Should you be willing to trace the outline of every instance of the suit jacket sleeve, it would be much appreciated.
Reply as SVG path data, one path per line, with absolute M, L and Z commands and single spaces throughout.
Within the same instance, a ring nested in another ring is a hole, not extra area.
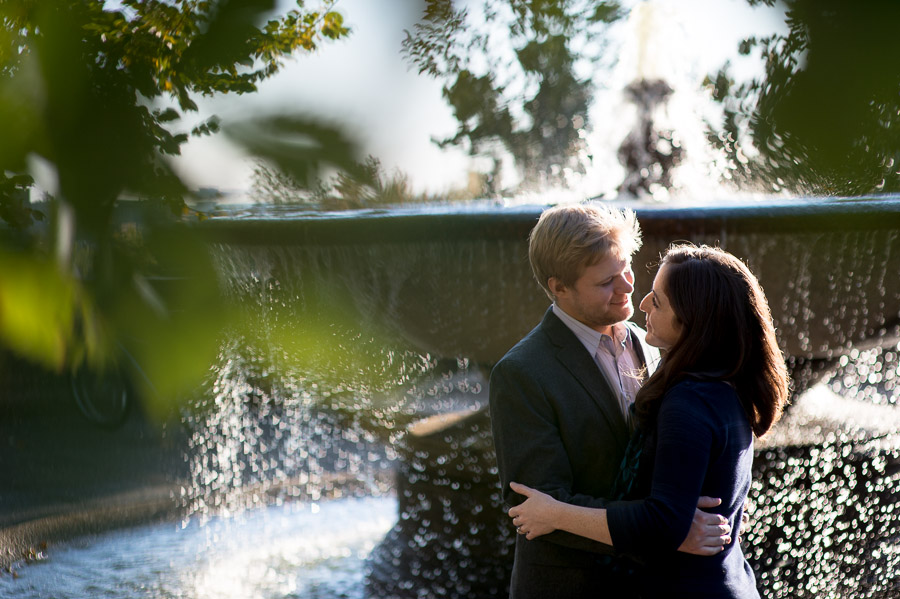
M 540 490 L 561 501 L 591 507 L 605 507 L 606 499 L 571 493 L 574 477 L 569 458 L 561 437 L 556 415 L 541 384 L 525 365 L 514 360 L 501 360 L 493 370 L 490 382 L 490 404 L 492 428 L 504 503 L 509 506 L 519 504 L 524 498 L 510 490 L 509 481 L 515 481 Z M 610 546 L 562 531 L 556 531 L 540 539 L 577 549 L 603 553 L 613 553 Z

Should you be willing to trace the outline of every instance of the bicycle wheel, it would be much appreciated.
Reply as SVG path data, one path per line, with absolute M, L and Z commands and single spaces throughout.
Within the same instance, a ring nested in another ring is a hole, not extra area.
M 105 428 L 112 429 L 121 425 L 128 415 L 132 403 L 131 394 L 124 376 L 117 368 L 103 372 L 96 372 L 88 368 L 82 368 L 70 375 L 70 390 L 77 406 L 82 415 L 93 424 Z

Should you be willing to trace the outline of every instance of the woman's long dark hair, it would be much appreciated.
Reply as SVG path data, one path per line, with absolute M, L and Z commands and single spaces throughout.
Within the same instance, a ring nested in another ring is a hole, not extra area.
M 652 426 L 664 395 L 677 381 L 687 376 L 728 381 L 736 388 L 754 433 L 761 437 L 779 419 L 789 394 L 789 380 L 783 355 L 777 344 L 768 302 L 757 280 L 744 263 L 732 255 L 718 248 L 689 245 L 670 246 L 659 266 L 668 265 L 665 293 L 682 328 L 681 336 L 668 351 L 660 366 L 642 387 L 636 398 L 637 417 L 644 427 Z

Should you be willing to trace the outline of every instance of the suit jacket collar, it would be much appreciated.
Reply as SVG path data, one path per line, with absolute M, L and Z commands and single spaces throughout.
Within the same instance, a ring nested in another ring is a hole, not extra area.
M 652 374 L 656 367 L 659 360 L 659 350 L 647 345 L 643 331 L 634 322 L 626 321 L 625 323 L 641 366 L 648 367 L 648 374 Z M 551 306 L 546 312 L 542 322 L 541 327 L 556 346 L 561 347 L 568 345 L 573 339 L 581 343 L 571 330 L 554 314 Z
M 620 408 L 619 403 L 593 358 L 578 338 L 553 312 L 552 308 L 547 310 L 540 326 L 557 349 L 556 358 L 585 389 L 604 414 L 610 430 L 623 445 L 628 443 L 629 435 L 628 427 Z

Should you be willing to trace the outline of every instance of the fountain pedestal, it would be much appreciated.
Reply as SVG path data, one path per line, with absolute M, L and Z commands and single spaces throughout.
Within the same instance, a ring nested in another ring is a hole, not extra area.
M 401 455 L 397 474 L 398 522 L 368 559 L 369 570 L 367 588 L 369 597 L 415 598 L 424 597 L 470 598 L 506 596 L 514 546 L 514 532 L 504 516 L 487 410 L 483 408 L 434 416 L 415 423 L 409 430 Z

